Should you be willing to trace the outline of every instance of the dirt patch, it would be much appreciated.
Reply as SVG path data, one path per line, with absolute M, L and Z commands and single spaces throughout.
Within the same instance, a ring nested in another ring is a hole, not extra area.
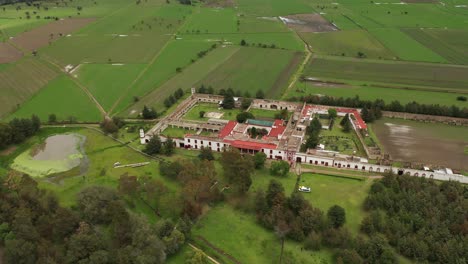
M 209 113 L 205 113 L 204 117 L 211 118 L 220 119 L 223 115 L 223 113 L 217 112 L 207 112 Z
M 464 147 L 467 143 L 463 139 L 455 138 L 450 135 L 466 131 L 463 127 L 445 127 L 442 125 L 428 124 L 417 122 L 400 120 L 384 119 L 376 122 L 373 126 L 374 131 L 385 150 L 390 155 L 393 160 L 408 162 L 424 163 L 425 165 L 444 166 L 456 169 L 464 170 L 468 170 L 468 156 L 464 155 Z M 443 136 L 434 134 L 435 130 L 450 130 L 455 129 L 456 131 L 452 132 L 448 132 Z
M 31 51 L 36 50 L 47 45 L 52 42 L 59 38 L 64 37 L 70 33 L 79 29 L 94 21 L 94 18 L 74 18 L 72 19 L 67 19 L 55 21 L 43 26 L 39 27 L 27 32 L 21 34 L 16 37 L 12 38 L 11 41 L 21 48 Z
M 205 2 L 205 6 L 210 7 L 226 8 L 230 7 L 234 7 L 235 3 L 234 4 L 234 0 L 206 0 L 202 1 Z
M 303 81 L 310 83 L 311 83 L 315 86 L 323 87 L 340 88 L 351 88 L 351 86 L 347 84 L 342 82 L 324 81 L 315 78 L 309 77 L 307 79 L 306 77 Z
M 280 18 L 287 26 L 298 32 L 324 32 L 337 31 L 338 29 L 337 27 L 328 21 L 319 14 L 297 14 L 295 15 L 291 15 Z
M 288 65 L 282 71 L 273 85 L 271 90 L 267 93 L 271 98 L 275 98 L 281 94 L 283 87 L 287 87 L 289 79 L 294 73 L 298 67 L 301 62 L 303 57 L 303 53 L 299 52 L 296 52 L 293 57 L 290 61 Z
M 0 152 L 0 156 L 7 156 L 13 153 L 17 148 L 16 146 L 10 146 L 12 147 L 8 147 L 8 148 L 1 151 Z
M 0 64 L 4 63 L 8 63 L 16 61 L 20 59 L 23 55 L 23 54 L 11 45 L 7 43 L 1 43 L 0 41 Z
M 440 1 L 434 0 L 404 0 L 401 2 L 406 3 L 437 3 Z

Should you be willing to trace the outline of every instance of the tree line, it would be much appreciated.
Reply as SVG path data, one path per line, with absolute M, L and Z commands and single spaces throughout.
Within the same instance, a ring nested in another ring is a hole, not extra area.
M 60 206 L 56 197 L 49 192 L 39 189 L 36 182 L 27 175 L 12 172 L 0 179 L 0 198 L 1 202 L 0 213 L 0 243 L 4 250 L 4 260 L 8 263 L 109 263 L 144 263 L 153 264 L 164 263 L 167 257 L 177 252 L 190 232 L 190 222 L 180 219 L 175 224 L 170 220 L 162 219 L 155 224 L 151 224 L 143 217 L 133 214 L 126 208 L 123 194 L 109 188 L 100 186 L 87 187 L 77 194 L 76 203 L 71 209 Z
M 396 100 L 386 104 L 382 99 L 377 99 L 373 101 L 360 99 L 358 95 L 353 98 L 348 98 L 327 96 L 309 95 L 304 96 L 294 96 L 288 99 L 291 101 L 297 101 L 315 104 L 335 106 L 341 106 L 355 108 L 364 108 L 370 115 L 366 115 L 366 119 L 362 118 L 367 122 L 371 122 L 381 116 L 381 111 L 405 112 L 409 113 L 430 115 L 441 116 L 445 116 L 461 118 L 468 118 L 468 108 L 465 107 L 461 108 L 455 105 L 449 106 L 445 106 L 437 104 L 421 104 L 415 101 L 403 104 Z
M 38 116 L 34 115 L 30 119 L 24 118 L 18 119 L 20 118 L 15 118 L 10 121 L 11 122 L 5 123 L 0 122 L 0 150 L 12 144 L 19 144 L 23 142 L 28 138 L 36 134 L 39 130 L 41 126 L 41 122 Z
M 364 207 L 370 214 L 362 220 L 361 230 L 370 236 L 384 236 L 397 252 L 404 256 L 422 263 L 426 262 L 433 263 L 466 263 L 468 259 L 468 187 L 458 182 L 452 181 L 440 183 L 430 179 L 409 176 L 405 175 L 399 176 L 389 173 L 381 180 L 374 183 L 371 187 L 369 194 L 364 203 Z

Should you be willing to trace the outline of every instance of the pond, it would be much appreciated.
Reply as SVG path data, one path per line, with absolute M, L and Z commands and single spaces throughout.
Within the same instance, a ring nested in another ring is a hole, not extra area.
M 54 135 L 49 137 L 42 143 L 34 146 L 30 149 L 24 152 L 17 157 L 11 167 L 16 170 L 26 173 L 34 177 L 44 177 L 49 175 L 68 171 L 80 165 L 85 159 L 83 148 L 85 137 L 78 134 L 64 134 L 60 135 Z

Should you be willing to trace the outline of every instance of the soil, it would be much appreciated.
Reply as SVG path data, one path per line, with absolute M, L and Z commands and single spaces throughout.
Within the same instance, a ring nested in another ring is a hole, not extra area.
M 443 166 L 455 169 L 468 170 L 468 155 L 464 155 L 464 146 L 468 143 L 458 139 L 453 139 L 449 137 L 437 137 L 433 135 L 428 131 L 426 126 L 416 126 L 399 123 L 399 120 L 382 121 L 378 120 L 373 126 L 374 131 L 384 148 L 386 153 L 390 154 L 391 158 L 394 160 L 409 162 L 424 162 L 424 165 Z
M 21 48 L 26 50 L 33 51 L 45 46 L 54 41 L 87 25 L 95 20 L 94 18 L 73 18 L 71 19 L 67 19 L 55 21 L 43 26 L 41 26 L 30 31 L 21 34 L 11 39 L 12 42 Z
M 0 152 L 0 156 L 7 156 L 13 153 L 17 148 L 16 146 L 12 146 L 8 148 L 1 151 Z
M 339 29 L 324 18 L 319 14 L 295 14 L 297 15 L 292 15 L 281 17 L 283 22 L 287 24 L 287 26 L 298 32 L 326 32 L 335 31 Z
M 7 43 L 0 42 L 0 64 L 4 63 L 8 63 L 16 61 L 20 59 L 23 55 L 23 54 L 11 45 Z

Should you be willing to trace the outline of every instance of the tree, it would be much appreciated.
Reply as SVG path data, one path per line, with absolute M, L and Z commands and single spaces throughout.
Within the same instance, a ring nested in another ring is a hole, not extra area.
M 254 163 L 255 169 L 260 169 L 264 167 L 267 157 L 265 153 L 261 152 L 257 152 L 254 156 Z
M 199 159 L 204 160 L 210 160 L 208 161 L 214 160 L 214 157 L 211 148 L 207 147 L 201 147 L 199 155 L 198 154 Z
M 211 263 L 203 252 L 199 250 L 193 250 L 188 253 L 187 254 L 185 261 L 185 263 L 190 264 L 209 264 Z
M 41 126 L 41 122 L 38 116 L 36 115 L 32 115 L 31 119 L 32 125 L 32 131 L 31 135 L 35 133 L 39 130 Z
M 118 132 L 118 126 L 116 125 L 112 119 L 105 118 L 100 124 L 101 129 L 107 134 L 112 134 Z
M 330 207 L 327 213 L 327 216 L 330 223 L 334 228 L 338 228 L 342 226 L 346 221 L 345 209 L 337 205 L 333 205 L 335 206 Z
M 256 98 L 259 99 L 264 99 L 265 95 L 263 91 L 264 90 L 258 90 L 256 93 Z
M 170 138 L 168 138 L 164 144 L 163 149 L 163 153 L 168 156 L 172 155 L 174 153 L 175 149 L 175 142 Z
M 48 117 L 48 123 L 51 124 L 55 124 L 57 121 L 57 116 L 54 114 L 50 114 Z
M 146 145 L 144 150 L 142 151 L 149 155 L 161 154 L 162 144 L 160 138 L 156 135 L 154 135 Z
M 145 105 L 142 112 L 142 117 L 145 119 L 153 119 L 157 117 L 157 112 L 153 109 L 155 108 L 149 108 Z
M 328 115 L 330 119 L 335 119 L 337 116 L 337 110 L 333 108 L 329 108 L 328 111 Z
M 36 263 L 37 256 L 36 253 L 36 246 L 34 242 L 26 241 L 22 239 L 14 239 L 10 240 L 5 240 L 5 259 L 6 263 L 13 263 L 32 264 Z
M 285 200 L 284 189 L 284 188 L 281 183 L 276 180 L 270 180 L 270 181 L 266 194 L 266 200 L 268 204 L 268 207 L 271 208 L 275 205 L 281 204 Z
M 246 97 L 245 97 L 242 99 L 241 108 L 244 110 L 248 109 L 250 106 L 252 102 L 252 100 L 250 98 Z
M 235 102 L 232 94 L 228 93 L 224 96 L 223 103 L 223 108 L 226 109 L 231 109 L 235 108 Z
M 271 163 L 270 173 L 273 175 L 278 176 L 285 177 L 288 175 L 290 167 L 288 163 L 288 162 L 282 160 L 280 161 L 275 161 Z
M 364 263 L 364 262 L 361 256 L 353 249 L 346 249 L 339 252 L 338 252 L 337 256 L 341 259 L 343 263 L 352 264 L 360 264 Z
M 249 112 L 242 112 L 238 114 L 237 114 L 236 118 L 237 122 L 241 123 L 245 123 L 247 120 L 248 119 L 253 119 L 255 118 L 253 114 Z
M 98 186 L 94 186 L 83 189 L 78 195 L 77 206 L 84 219 L 92 223 L 97 224 L 107 224 L 112 221 L 113 211 L 115 206 L 121 206 L 120 201 L 116 192 L 112 189 L 106 187 Z
M 227 151 L 223 152 L 220 160 L 223 167 L 224 175 L 230 184 L 234 185 L 235 188 L 238 193 L 246 193 L 249 189 L 252 183 L 251 174 L 254 169 L 254 164 L 253 160 L 251 156 L 242 156 L 238 150 L 233 148 Z
M 204 111 L 200 111 L 199 113 L 199 117 L 202 118 L 204 118 L 206 112 Z
M 240 43 L 241 46 L 246 46 L 247 44 L 247 43 L 243 38 Z

